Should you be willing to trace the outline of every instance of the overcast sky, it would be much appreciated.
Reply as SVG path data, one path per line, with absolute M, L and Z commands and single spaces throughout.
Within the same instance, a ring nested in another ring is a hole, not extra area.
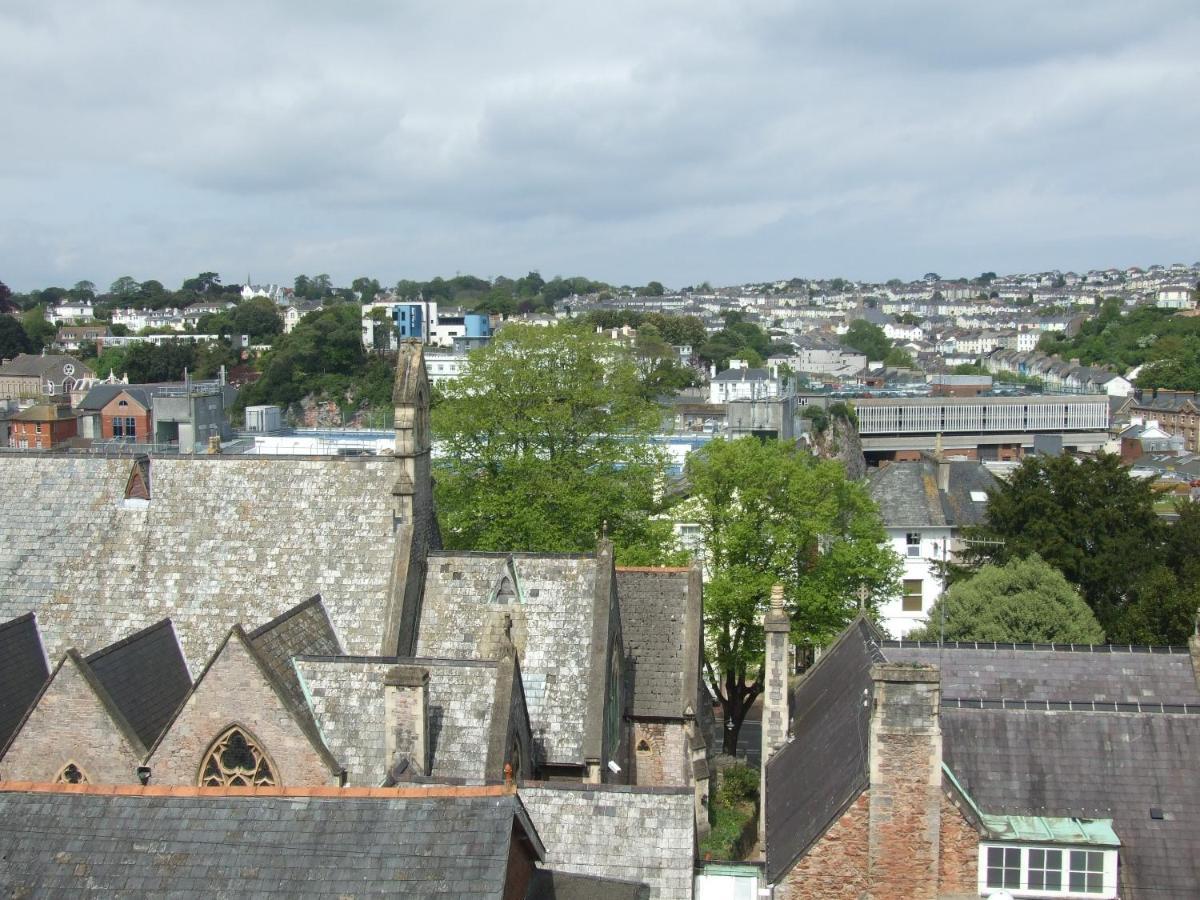
M 201 270 L 219 271 L 225 281 L 290 281 L 297 273 L 329 273 L 338 285 L 365 274 L 384 282 L 453 273 L 582 275 L 617 283 L 714 284 L 791 277 L 911 278 L 932 270 L 945 276 L 1197 261 L 1200 249 L 1200 5 L 1196 0 L 1094 0 L 737 2 L 613 0 L 601 3 L 374 0 L 5 0 L 0 7 L 0 207 L 0 279 L 18 290 L 89 279 L 105 288 L 117 275 L 159 279 L 172 288 Z

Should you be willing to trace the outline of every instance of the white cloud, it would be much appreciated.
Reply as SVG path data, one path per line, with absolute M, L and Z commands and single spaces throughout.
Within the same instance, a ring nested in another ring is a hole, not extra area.
M 1196 257 L 1192 150 L 1200 141 L 1194 98 L 1200 85 L 1200 12 L 1190 1 L 978 4 L 943 2 L 560 3 L 214 2 L 8 2 L 0 13 L 0 77 L 9 100 L 0 171 L 8 222 L 0 228 L 1 278 L 19 289 L 129 274 L 173 284 L 197 271 L 217 268 L 230 280 L 326 271 L 342 282 L 365 272 L 385 281 L 453 272 L 577 274 L 634 283 L 656 278 L 671 284 L 813 274 L 865 277 L 1140 262 Z

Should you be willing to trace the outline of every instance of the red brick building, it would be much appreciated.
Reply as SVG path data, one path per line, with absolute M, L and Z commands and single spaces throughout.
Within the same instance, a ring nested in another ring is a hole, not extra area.
M 153 430 L 150 398 L 147 391 L 136 388 L 122 390 L 100 409 L 100 438 L 105 440 L 122 439 L 132 442 L 146 443 L 153 442 Z
M 10 447 L 22 449 L 40 449 L 47 450 L 66 442 L 77 435 L 77 417 L 68 405 L 37 405 L 21 411 L 11 417 L 11 428 Z

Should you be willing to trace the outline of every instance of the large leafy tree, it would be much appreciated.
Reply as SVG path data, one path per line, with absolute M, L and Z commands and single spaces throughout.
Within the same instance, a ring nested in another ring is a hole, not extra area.
M 622 561 L 652 562 L 667 552 L 670 526 L 651 519 L 665 460 L 647 440 L 659 421 L 659 410 L 645 398 L 636 364 L 626 349 L 571 323 L 548 328 L 513 324 L 500 331 L 488 346 L 471 353 L 464 375 L 448 385 L 433 414 L 434 433 L 443 451 L 437 472 L 437 500 L 444 541 L 451 548 L 572 552 L 594 549 L 597 536 L 607 524 Z
M 0 359 L 10 359 L 22 353 L 29 353 L 34 349 L 21 323 L 17 318 L 7 315 L 0 315 Z
M 745 714 L 763 689 L 764 642 L 761 620 L 773 583 L 783 584 L 793 623 L 793 640 L 818 644 L 828 641 L 854 617 L 860 606 L 859 594 L 865 586 L 869 611 L 896 589 L 901 563 L 889 548 L 878 512 L 862 484 L 847 480 L 840 463 L 818 459 L 786 443 L 749 437 L 733 441 L 715 439 L 688 457 L 685 470 L 693 513 L 702 530 L 709 581 L 705 593 L 706 672 L 725 714 L 724 752 L 733 753 Z
M 1120 634 L 1122 616 L 1143 580 L 1160 562 L 1160 547 L 1164 527 L 1154 510 L 1154 493 L 1148 481 L 1133 478 L 1115 455 L 1104 455 L 1078 460 L 1069 456 L 1027 458 L 1005 483 L 990 493 L 985 523 L 965 530 L 967 549 L 964 556 L 969 563 L 1004 562 L 1036 553 L 1078 587 L 1109 636 Z
M 937 600 L 931 609 L 927 625 L 908 636 L 914 639 L 937 640 L 1073 643 L 1092 644 L 1103 643 L 1105 636 L 1103 628 L 1076 589 L 1058 571 L 1035 554 L 1025 559 L 1013 559 L 1002 565 L 985 565 L 971 578 L 956 583 Z
M 841 338 L 841 343 L 867 355 L 868 359 L 873 361 L 885 359 L 892 347 L 882 328 L 863 319 L 858 319 L 851 323 L 846 333 Z

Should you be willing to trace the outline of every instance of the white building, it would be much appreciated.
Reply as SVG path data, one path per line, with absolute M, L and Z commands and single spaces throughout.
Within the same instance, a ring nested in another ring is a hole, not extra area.
M 995 479 L 980 462 L 939 460 L 924 455 L 919 461 L 892 463 L 870 472 L 868 487 L 873 500 L 878 504 L 891 547 L 901 557 L 904 567 L 900 594 L 886 601 L 881 610 L 883 625 L 893 637 L 901 637 L 925 622 L 934 603 L 945 588 L 938 564 L 952 560 L 961 547 L 960 534 L 964 526 L 976 524 L 983 520 L 987 502 L 987 491 L 996 485 Z
M 710 403 L 721 404 L 734 400 L 768 399 L 781 396 L 781 383 L 776 373 L 766 369 L 746 367 L 742 360 L 730 360 L 731 368 L 713 376 L 710 383 Z
M 1170 285 L 1158 289 L 1156 297 L 1156 304 L 1158 308 L 1183 310 L 1195 308 L 1194 292 L 1189 285 Z

